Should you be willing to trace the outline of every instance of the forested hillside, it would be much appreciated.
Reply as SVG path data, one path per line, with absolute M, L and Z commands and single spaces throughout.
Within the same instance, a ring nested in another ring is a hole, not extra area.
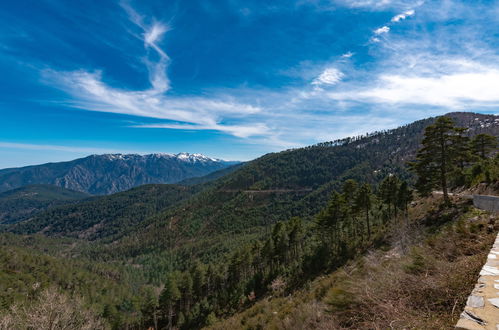
M 200 256 L 211 253 L 211 249 L 219 250 L 220 246 L 217 242 L 208 240 L 201 250 L 196 245 L 205 238 L 227 233 L 244 236 L 267 227 L 271 224 L 297 216 L 309 219 L 325 206 L 332 191 L 340 189 L 344 181 L 351 179 L 370 184 L 380 183 L 388 174 L 394 174 L 403 179 L 413 180 L 405 164 L 413 159 L 423 137 L 425 127 L 434 122 L 435 118 L 422 120 L 393 130 L 374 133 L 364 136 L 323 143 L 305 148 L 284 151 L 267 155 L 247 163 L 236 171 L 213 182 L 206 188 L 181 204 L 168 209 L 143 221 L 133 234 L 109 248 L 112 254 L 137 255 L 146 246 L 148 251 L 170 251 L 172 242 L 167 237 L 174 236 L 176 247 L 189 249 L 186 253 Z M 466 134 L 489 133 L 499 135 L 499 121 L 496 116 L 467 113 L 453 113 L 449 115 L 455 120 L 457 126 L 470 127 Z M 139 237 L 140 244 L 136 244 L 136 237 Z
M 104 274 L 114 283 L 127 282 L 122 302 L 98 302 L 94 308 L 97 313 L 116 328 L 177 327 L 188 329 L 216 324 L 217 319 L 224 318 L 244 310 L 269 295 L 285 295 L 304 287 L 318 275 L 333 271 L 371 249 L 384 248 L 392 232 L 409 220 L 411 201 L 422 202 L 412 189 L 415 183 L 420 196 L 424 196 L 429 188 L 439 190 L 439 182 L 433 172 L 440 158 L 435 154 L 418 152 L 427 127 L 435 122 L 434 117 L 395 129 L 266 155 L 258 159 L 208 176 L 198 182 L 186 181 L 184 185 L 147 185 L 109 196 L 95 197 L 80 203 L 52 208 L 7 228 L 10 233 L 0 234 L 6 249 L 20 249 L 27 255 L 32 251 L 44 251 L 44 257 L 53 258 L 55 263 L 81 262 L 82 267 L 94 261 L 109 268 L 113 272 Z M 446 173 L 448 188 L 469 188 L 481 183 L 494 188 L 499 180 L 499 163 L 495 137 L 480 133 L 499 135 L 498 117 L 466 113 L 454 113 L 450 115 L 458 126 L 468 127 L 467 132 L 453 126 L 452 120 L 439 120 L 449 127 L 449 149 L 459 153 L 446 153 L 450 163 Z M 423 208 L 417 218 L 421 225 L 442 225 L 469 210 L 467 205 L 454 210 L 452 206 Z M 29 278 L 24 278 L 25 266 L 18 273 L 8 270 L 13 282 L 31 283 Z M 92 300 L 96 293 L 81 292 L 82 298 Z M 147 300 L 139 293 L 145 288 L 150 288 Z M 430 181 L 420 180 L 426 170 Z M 16 263 L 6 255 L 6 263 Z M 441 129 L 433 124 L 430 129 Z M 410 172 L 407 163 L 413 164 Z
M 73 203 L 91 196 L 81 192 L 74 191 L 51 185 L 32 185 L 0 193 L 0 224 L 5 224 L 18 222 L 24 220 L 37 213 L 48 208 L 60 205 Z
M 15 233 L 28 234 L 42 232 L 46 235 L 52 235 L 83 238 L 90 240 L 102 238 L 117 238 L 133 229 L 138 224 L 146 218 L 155 214 L 190 197 L 195 189 L 187 186 L 171 185 L 144 185 L 127 191 L 99 198 L 94 197 L 80 203 L 51 208 L 34 216 L 28 220 L 14 226 L 9 230 Z
M 42 232 L 47 235 L 82 237 L 94 240 L 100 238 L 110 241 L 122 237 L 111 245 L 95 246 L 96 251 L 86 251 L 93 257 L 126 259 L 132 256 L 143 260 L 146 253 L 150 274 L 164 273 L 173 267 L 185 267 L 185 258 L 198 257 L 206 261 L 231 250 L 234 242 L 247 240 L 266 232 L 269 225 L 297 216 L 309 219 L 325 206 L 332 191 L 340 189 L 344 181 L 351 179 L 370 184 L 377 184 L 391 173 L 411 181 L 411 174 L 407 171 L 406 162 L 413 159 L 423 136 L 424 128 L 435 121 L 433 117 L 392 130 L 374 133 L 364 136 L 323 143 L 305 148 L 284 151 L 267 155 L 236 168 L 228 169 L 228 174 L 207 184 L 195 185 L 184 190 L 178 187 L 171 187 L 162 191 L 168 195 L 164 199 L 140 189 L 96 200 L 85 204 L 58 208 L 38 215 L 28 222 L 9 229 L 17 233 L 29 233 Z M 496 116 L 467 113 L 453 113 L 449 116 L 455 119 L 457 126 L 466 126 L 470 135 L 486 132 L 498 134 L 499 121 Z M 229 235 L 233 241 L 224 239 Z M 183 192 L 177 198 L 177 192 Z

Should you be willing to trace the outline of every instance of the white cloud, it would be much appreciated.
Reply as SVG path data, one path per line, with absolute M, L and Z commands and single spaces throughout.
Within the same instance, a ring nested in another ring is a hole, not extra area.
M 374 33 L 377 35 L 380 35 L 386 33 L 388 33 L 390 31 L 390 27 L 386 26 L 384 26 L 379 28 L 375 30 L 374 29 Z
M 253 125 L 222 125 L 218 124 L 206 125 L 176 124 L 157 124 L 139 125 L 134 127 L 147 128 L 166 128 L 170 129 L 193 130 L 213 130 L 225 132 L 237 137 L 243 138 L 247 138 L 253 136 L 263 136 L 268 135 L 269 128 L 264 124 L 258 123 Z
M 155 46 L 157 41 L 160 41 L 164 33 L 166 33 L 169 29 L 166 25 L 156 22 L 151 26 L 151 28 L 145 31 L 144 36 L 144 40 L 146 44 L 151 46 Z
M 336 68 L 330 67 L 331 68 L 326 68 L 321 74 L 312 81 L 312 85 L 320 86 L 323 85 L 334 85 L 341 81 L 341 80 L 344 76 L 344 74 Z
M 499 95 L 497 87 L 499 83 L 499 67 L 487 66 L 465 60 L 451 61 L 442 59 L 440 66 L 447 69 L 445 73 L 441 72 L 432 75 L 424 74 L 428 70 L 421 69 L 417 72 L 410 74 L 408 69 L 407 74 L 401 73 L 388 73 L 380 75 L 375 83 L 376 87 L 359 87 L 341 92 L 333 92 L 328 94 L 331 99 L 393 104 L 406 104 L 436 106 L 451 109 L 459 109 L 471 106 L 499 106 Z M 438 62 L 432 64 L 438 66 Z
M 59 151 L 75 153 L 114 153 L 119 152 L 116 150 L 99 148 L 87 147 L 79 147 L 69 146 L 53 145 L 31 144 L 22 143 L 4 142 L 0 141 L 0 148 L 18 149 L 31 150 L 36 150 Z
M 164 34 L 170 30 L 169 26 L 160 22 L 155 21 L 148 25 L 144 23 L 144 17 L 138 13 L 126 2 L 122 1 L 120 4 L 127 13 L 131 22 L 137 26 L 142 30 L 142 34 L 139 37 L 143 40 L 145 49 L 152 48 L 159 56 L 159 60 L 155 62 L 146 58 L 145 63 L 149 72 L 149 79 L 152 86 L 151 92 L 156 93 L 163 93 L 170 89 L 170 82 L 166 73 L 170 59 L 166 52 L 158 45 Z
M 204 125 L 215 125 L 223 116 L 240 117 L 258 113 L 261 109 L 255 106 L 237 103 L 229 98 L 225 101 L 200 97 L 169 97 L 163 94 L 159 95 L 154 91 L 128 91 L 110 87 L 103 82 L 100 72 L 91 73 L 86 71 L 66 72 L 59 72 L 51 70 L 47 70 L 42 73 L 47 81 L 75 96 L 76 100 L 71 103 L 73 106 L 87 110 L 122 114 L 178 121 Z
M 367 7 L 370 8 L 382 8 L 392 4 L 394 2 L 391 0 L 339 0 L 338 2 L 350 7 L 355 8 Z
M 348 7 L 352 8 L 356 8 L 373 11 L 379 11 L 389 9 L 398 9 L 398 10 L 417 7 L 423 4 L 425 2 L 422 0 L 361 0 L 332 0 L 334 3 Z
M 390 20 L 393 22 L 398 22 L 407 18 L 408 17 L 413 16 L 415 14 L 415 10 L 411 10 L 413 9 L 406 11 L 403 13 L 395 16 Z
M 150 73 L 151 89 L 131 91 L 114 87 L 105 83 L 101 72 L 84 70 L 70 72 L 44 71 L 46 80 L 74 96 L 73 106 L 83 109 L 133 115 L 158 119 L 156 123 L 144 125 L 139 123 L 133 127 L 142 127 L 189 130 L 216 130 L 246 140 L 243 142 L 276 146 L 277 150 L 283 147 L 292 147 L 399 125 L 423 117 L 447 112 L 453 109 L 473 110 L 476 105 L 499 105 L 499 94 L 493 87 L 499 85 L 499 66 L 480 64 L 495 62 L 483 60 L 482 56 L 496 53 L 495 49 L 476 46 L 485 39 L 478 29 L 437 24 L 431 34 L 417 29 L 407 31 L 389 30 L 396 23 L 416 13 L 406 9 L 414 7 L 419 13 L 413 20 L 419 24 L 440 11 L 433 4 L 416 8 L 413 0 L 410 5 L 399 6 L 402 1 L 346 1 L 352 6 L 373 6 L 378 11 L 380 6 L 388 6 L 401 15 L 393 16 L 392 22 L 373 31 L 371 41 L 384 41 L 369 50 L 370 65 L 356 67 L 348 60 L 353 54 L 349 52 L 339 56 L 335 54 L 331 56 L 336 62 L 321 62 L 305 61 L 296 67 L 281 73 L 297 79 L 304 85 L 278 89 L 223 89 L 205 91 L 209 96 L 177 96 L 167 93 L 171 88 L 166 72 L 169 62 L 168 54 L 161 47 L 161 39 L 169 29 L 168 25 L 157 22 L 146 24 L 147 19 L 131 9 L 127 10 L 131 21 L 142 29 L 136 36 L 154 56 L 145 61 Z M 462 59 L 455 60 L 455 44 L 460 44 L 459 53 Z M 349 79 L 343 80 L 346 72 Z
M 233 121 L 243 117 L 251 121 L 247 117 L 260 112 L 260 107 L 238 102 L 231 97 L 221 95 L 210 98 L 195 96 L 178 97 L 165 94 L 170 88 L 170 83 L 166 73 L 167 67 L 170 60 L 167 54 L 158 44 L 165 33 L 170 29 L 167 25 L 155 21 L 151 25 L 144 24 L 145 19 L 126 3 L 122 2 L 122 6 L 129 15 L 129 19 L 144 32 L 139 36 L 143 40 L 146 50 L 150 48 L 154 50 L 160 58 L 156 61 L 146 59 L 145 63 L 148 69 L 151 88 L 146 90 L 132 91 L 116 88 L 106 84 L 103 80 L 101 71 L 90 72 L 85 70 L 66 72 L 51 70 L 42 70 L 42 76 L 46 82 L 67 92 L 74 97 L 75 101 L 68 102 L 71 106 L 87 110 L 145 117 L 175 121 L 183 124 L 153 126 L 176 129 L 210 129 L 222 131 L 238 137 L 246 137 L 266 134 L 267 127 L 261 123 L 255 122 L 249 125 L 226 125 L 221 122 L 229 120 Z

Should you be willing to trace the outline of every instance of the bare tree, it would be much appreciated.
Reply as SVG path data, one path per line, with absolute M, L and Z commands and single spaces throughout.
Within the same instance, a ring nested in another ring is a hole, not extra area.
M 67 295 L 60 293 L 57 289 L 52 288 L 44 290 L 35 302 L 29 305 L 13 305 L 6 314 L 0 316 L 0 330 L 32 329 L 49 330 L 93 330 L 108 329 L 109 327 L 90 310 L 85 308 L 81 298 L 69 298 Z

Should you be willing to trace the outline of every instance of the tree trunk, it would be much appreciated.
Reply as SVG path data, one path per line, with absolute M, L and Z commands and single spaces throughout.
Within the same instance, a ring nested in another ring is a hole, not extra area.
M 443 134 L 441 134 L 441 159 L 440 176 L 443 195 L 445 205 L 449 205 L 450 201 L 448 193 L 446 171 L 447 173 L 447 164 L 446 162 L 447 152 L 445 144 L 445 140 Z
M 173 320 L 173 304 L 171 303 L 169 304 L 168 321 L 168 329 L 173 329 L 172 318 Z
M 368 232 L 368 240 L 370 239 L 371 235 L 370 225 L 369 216 L 369 208 L 366 207 L 366 220 Z

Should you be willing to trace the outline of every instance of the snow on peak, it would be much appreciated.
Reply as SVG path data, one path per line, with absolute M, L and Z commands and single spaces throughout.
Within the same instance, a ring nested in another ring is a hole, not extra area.
M 164 158 L 165 159 L 176 159 L 180 161 L 189 162 L 193 163 L 196 162 L 221 162 L 222 160 L 214 158 L 209 157 L 202 154 L 196 153 L 190 154 L 192 153 L 182 152 L 177 154 L 161 153 L 155 153 L 146 155 L 130 154 L 111 154 L 95 155 L 95 157 L 101 157 L 111 161 L 137 159 L 157 158 L 158 159 Z
M 186 152 L 182 152 L 175 155 L 174 156 L 178 159 L 183 161 L 194 162 L 198 161 L 199 162 L 206 162 L 208 161 L 219 162 L 220 160 L 213 158 L 208 157 L 204 155 L 197 153 L 191 154 Z

